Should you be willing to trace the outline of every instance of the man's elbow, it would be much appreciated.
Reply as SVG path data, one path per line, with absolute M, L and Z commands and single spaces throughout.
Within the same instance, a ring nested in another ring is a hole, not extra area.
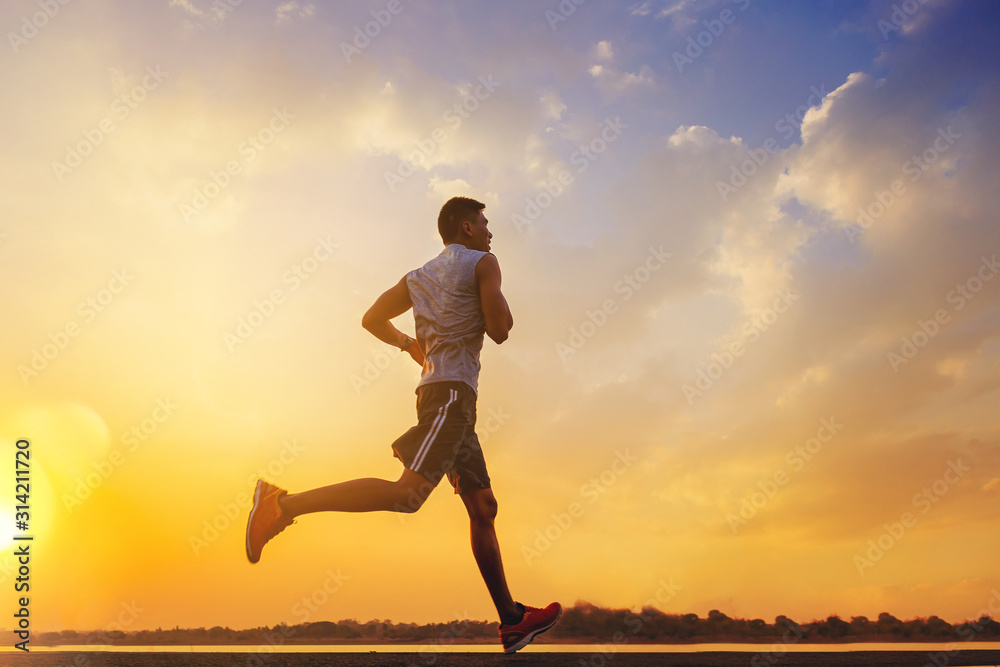
M 492 331 L 487 330 L 487 334 L 497 345 L 501 344 L 506 341 L 509 335 L 509 331 L 504 329 L 496 329 Z
M 376 318 L 372 314 L 371 309 L 362 316 L 361 325 L 364 329 L 370 332 L 375 323 Z

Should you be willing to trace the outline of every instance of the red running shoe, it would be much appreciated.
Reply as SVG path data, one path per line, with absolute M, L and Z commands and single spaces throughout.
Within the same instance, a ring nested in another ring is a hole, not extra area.
M 504 648 L 504 652 L 508 654 L 516 652 L 527 645 L 538 635 L 552 628 L 558 621 L 563 610 L 559 603 L 555 602 L 542 609 L 530 607 L 517 603 L 524 611 L 522 619 L 518 624 L 499 625 L 499 632 Z
M 253 505 L 250 512 L 246 532 L 246 554 L 250 563 L 257 563 L 260 559 L 262 549 L 267 542 L 288 526 L 292 524 L 295 520 L 283 518 L 282 513 L 278 500 L 281 496 L 286 495 L 287 491 L 259 479 L 255 488 Z

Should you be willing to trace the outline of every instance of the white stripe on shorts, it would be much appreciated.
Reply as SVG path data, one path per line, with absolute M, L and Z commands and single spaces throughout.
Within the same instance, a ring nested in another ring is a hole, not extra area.
M 449 389 L 449 399 L 447 403 L 439 409 L 438 414 L 433 422 L 430 430 L 419 448 L 412 465 L 412 470 L 419 473 L 419 468 L 444 423 L 447 416 L 448 408 L 453 402 L 457 400 L 458 392 L 454 389 Z

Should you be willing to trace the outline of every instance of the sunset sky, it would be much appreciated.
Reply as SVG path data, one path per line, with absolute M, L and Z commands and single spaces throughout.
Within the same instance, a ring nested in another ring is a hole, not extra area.
M 422 622 L 496 617 L 470 551 L 463 504 L 443 483 L 418 514 L 306 515 L 266 547 L 260 564 L 250 566 L 242 550 L 248 499 L 258 474 L 294 492 L 356 477 L 399 477 L 389 445 L 413 423 L 417 365 L 360 328 L 361 315 L 380 293 L 440 251 L 436 212 L 454 194 L 483 200 L 515 325 L 507 343 L 483 347 L 478 426 L 500 507 L 497 528 L 513 597 L 530 605 L 583 600 L 619 609 L 653 602 L 664 611 L 767 619 L 936 614 L 952 622 L 978 616 L 1000 587 L 1000 277 L 1000 131 L 1000 10 L 973 0 L 765 2 L 761 0 L 476 3 L 387 0 L 359 3 L 210 0 L 17 0 L 0 6 L 0 138 L 0 313 L 0 438 L 10 471 L 16 439 L 31 441 L 31 611 L 34 630 L 267 625 L 348 618 Z M 0 494 L 0 581 L 13 611 L 15 481 L 9 474 Z M 413 334 L 409 313 L 395 323 Z

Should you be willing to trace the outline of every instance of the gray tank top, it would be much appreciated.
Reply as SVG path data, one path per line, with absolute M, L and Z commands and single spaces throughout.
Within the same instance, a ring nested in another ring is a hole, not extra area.
M 408 273 L 406 281 L 413 307 L 417 340 L 425 354 L 425 361 L 418 387 L 435 382 L 452 381 L 464 382 L 478 392 L 479 359 L 484 340 L 485 322 L 475 275 L 475 266 L 488 253 L 469 249 L 458 243 L 446 245 L 442 252 L 423 266 Z

